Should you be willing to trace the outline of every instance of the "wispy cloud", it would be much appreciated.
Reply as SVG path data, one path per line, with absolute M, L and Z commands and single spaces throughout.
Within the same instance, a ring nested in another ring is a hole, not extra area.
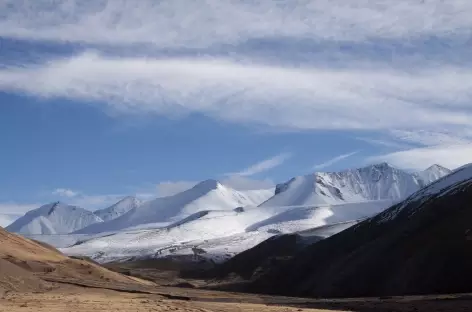
M 391 135 L 404 142 L 418 144 L 424 146 L 451 145 L 457 145 L 466 144 L 472 141 L 472 136 L 467 133 L 463 133 L 462 130 L 457 129 L 454 133 L 448 132 L 427 131 L 423 130 L 414 131 L 400 130 L 394 130 L 390 131 Z
M 272 169 L 281 165 L 293 155 L 290 153 L 284 153 L 277 155 L 259 162 L 248 167 L 238 172 L 232 173 L 228 173 L 227 176 L 251 176 L 268 170 Z
M 62 97 L 104 103 L 104 107 L 123 112 L 151 112 L 164 115 L 171 115 L 194 112 L 229 121 L 262 123 L 267 125 L 303 129 L 390 129 L 395 128 L 426 129 L 459 126 L 470 127 L 472 111 L 468 105 L 469 93 L 472 88 L 472 70 L 456 68 L 437 68 L 411 73 L 389 69 L 357 69 L 293 68 L 240 63 L 224 59 L 162 59 L 140 58 L 114 58 L 92 53 L 85 53 L 67 59 L 55 60 L 32 67 L 0 69 L 0 90 L 16 91 L 44 97 Z M 447 109 L 438 103 L 450 103 Z
M 355 155 L 356 154 L 360 152 L 358 151 L 348 153 L 339 155 L 320 164 L 315 165 L 313 168 L 313 169 L 317 170 L 325 168 L 330 166 L 343 160 Z
M 413 146 L 403 143 L 395 142 L 395 141 L 387 139 L 382 139 L 363 137 L 356 137 L 356 139 L 374 145 L 386 147 L 393 149 L 407 149 L 412 147 Z
M 399 130 L 393 130 L 389 132 L 397 140 L 416 145 L 414 148 L 405 148 L 400 151 L 369 157 L 366 162 L 371 162 L 386 161 L 403 168 L 420 170 L 436 163 L 447 167 L 453 169 L 468 163 L 472 162 L 472 136 L 467 127 L 452 131 L 431 131 L 421 130 L 417 131 Z
M 53 195 L 57 195 L 62 197 L 66 197 L 70 198 L 75 197 L 79 195 L 79 193 L 70 189 L 60 188 L 56 188 L 52 193 Z
M 379 5 L 376 1 L 364 0 L 352 3 L 341 0 L 325 0 L 311 1 L 303 0 L 281 1 L 190 1 L 181 0 L 171 1 L 134 0 L 125 1 L 33 0 L 27 1 L 3 0 L 0 4 L 3 9 L 0 18 L 0 36 L 16 38 L 38 40 L 68 41 L 101 44 L 105 43 L 118 45 L 140 43 L 157 45 L 162 47 L 191 46 L 198 47 L 221 43 L 232 44 L 253 38 L 280 36 L 290 37 L 354 41 L 381 38 L 416 38 L 420 36 L 447 34 L 459 29 L 463 32 L 470 32 L 472 25 L 469 14 L 472 10 L 472 4 L 466 0 L 451 0 L 446 2 L 437 0 L 419 2 L 406 0 L 387 1 Z
M 418 148 L 370 157 L 366 160 L 369 162 L 373 162 L 386 161 L 395 165 L 401 168 L 420 170 L 424 169 L 433 164 L 439 164 L 450 169 L 454 169 L 465 164 L 472 162 L 472 144 L 463 144 L 461 145 L 442 145 Z
M 363 138 L 368 143 L 404 150 L 403 154 L 395 154 L 396 159 L 408 152 L 419 155 L 416 146 L 431 147 L 466 146 L 470 139 L 472 114 L 472 62 L 469 55 L 472 30 L 472 2 L 467 0 L 385 1 L 381 4 L 371 0 L 358 1 L 354 4 L 344 0 L 244 1 L 125 1 L 32 0 L 28 1 L 0 0 L 0 37 L 25 42 L 71 43 L 75 47 L 63 53 L 42 54 L 25 63 L 17 60 L 0 64 L 0 91 L 15 92 L 46 98 L 66 98 L 91 103 L 114 113 L 176 116 L 195 113 L 221 120 L 286 130 L 370 130 L 387 139 Z M 240 172 L 238 176 L 249 176 L 271 168 L 284 160 L 276 159 L 257 164 Z

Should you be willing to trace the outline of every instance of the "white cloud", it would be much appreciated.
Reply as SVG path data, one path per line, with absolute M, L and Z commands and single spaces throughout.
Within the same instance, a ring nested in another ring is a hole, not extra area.
M 406 149 L 412 147 L 409 145 L 405 144 L 386 139 L 380 139 L 364 137 L 356 137 L 356 139 L 374 145 L 382 146 L 395 149 Z
M 442 145 L 418 148 L 391 153 L 383 155 L 370 157 L 366 160 L 369 162 L 375 162 L 386 161 L 401 168 L 419 170 L 424 169 L 433 164 L 439 164 L 450 169 L 454 169 L 468 163 L 472 163 L 472 144 L 463 144 L 459 145 Z
M 393 39 L 448 34 L 455 31 L 470 34 L 472 5 L 469 0 L 429 1 L 403 0 L 378 2 L 370 0 L 361 0 L 354 3 L 342 0 L 320 0 L 254 1 L 194 1 L 176 0 L 172 1 L 134 0 L 96 1 L 58 0 L 0 0 L 0 36 L 24 39 L 80 42 L 102 44 L 106 43 L 119 45 L 141 43 L 150 44 L 162 47 L 198 47 L 224 43 L 233 44 L 253 38 L 270 37 L 276 36 L 281 37 L 310 38 L 321 40 L 341 40 L 348 41 L 371 40 L 377 38 Z
M 281 165 L 288 159 L 292 156 L 290 153 L 283 153 L 278 155 L 277 155 L 259 162 L 248 167 L 244 169 L 239 172 L 226 174 L 228 176 L 251 176 L 268 170 L 272 169 Z
M 455 133 L 439 132 L 428 131 L 422 130 L 413 131 L 401 130 L 390 130 L 391 135 L 395 137 L 399 140 L 404 141 L 408 143 L 414 143 L 419 144 L 424 146 L 447 145 L 455 145 L 466 144 L 472 142 L 472 136 L 466 133 L 461 133 L 461 130 L 456 130 Z
M 70 198 L 75 197 L 79 195 L 79 193 L 70 189 L 62 188 L 56 188 L 52 193 L 53 195 L 57 195 L 63 197 L 68 197 Z
M 149 112 L 164 115 L 172 115 L 194 112 L 229 121 L 260 123 L 271 126 L 301 129 L 424 129 L 430 131 L 461 126 L 470 127 L 472 111 L 468 105 L 472 86 L 472 70 L 450 67 L 427 69 L 410 73 L 387 68 L 365 69 L 293 68 L 236 62 L 226 59 L 179 59 L 119 58 L 107 57 L 92 53 L 85 53 L 69 58 L 56 60 L 30 67 L 11 67 L 0 70 L 0 90 L 23 92 L 43 97 L 61 97 L 103 103 L 104 107 L 125 113 L 136 112 Z M 443 105 L 434 103 L 449 103 L 446 110 Z
M 108 53 L 89 52 L 47 59 L 35 64 L 0 64 L 0 91 L 17 92 L 47 98 L 63 98 L 89 102 L 116 113 L 151 113 L 168 116 L 196 113 L 231 122 L 248 123 L 286 130 L 326 129 L 373 130 L 393 140 L 362 139 L 367 142 L 404 150 L 413 145 L 420 145 L 428 148 L 407 150 L 377 157 L 391 158 L 400 163 L 402 156 L 418 155 L 434 146 L 437 157 L 442 158 L 441 148 L 452 145 L 465 147 L 472 137 L 472 92 L 472 69 L 469 64 L 460 64 L 469 57 L 457 55 L 468 49 L 466 41 L 472 34 L 472 2 L 468 0 L 432 1 L 403 0 L 378 2 L 373 0 L 347 1 L 342 0 L 246 1 L 187 1 L 117 0 L 113 1 L 43 0 L 0 0 L 0 37 L 30 40 L 82 43 L 80 48 L 94 48 Z M 293 66 L 282 65 L 280 55 L 271 55 L 271 42 L 288 40 L 294 44 L 294 54 L 308 49 L 302 44 L 308 40 L 315 48 L 307 59 L 318 58 L 319 50 L 333 51 L 333 58 L 345 58 L 344 66 L 335 66 L 329 62 L 298 61 L 291 51 L 287 52 Z M 272 159 L 252 166 L 240 172 L 239 177 L 252 175 L 277 165 L 280 159 Z M 407 62 L 396 50 L 397 45 L 404 45 L 417 62 Z M 164 194 L 183 188 L 192 182 L 162 185 Z M 369 57 L 379 42 L 389 50 L 373 53 L 384 62 Z M 87 200 L 94 203 L 111 201 L 107 195 L 98 195 Z M 423 61 L 430 59 L 422 54 L 437 51 L 439 55 L 425 67 Z M 63 192 L 62 196 L 82 199 L 84 204 L 88 195 Z M 427 44 L 434 37 L 444 48 Z M 228 53 L 217 53 L 220 48 Z M 410 42 L 415 49 L 409 51 Z
M 317 170 L 325 168 L 330 166 L 343 160 L 355 155 L 356 154 L 360 152 L 358 151 L 348 153 L 339 155 L 328 160 L 320 164 L 318 164 L 313 167 L 313 169 Z

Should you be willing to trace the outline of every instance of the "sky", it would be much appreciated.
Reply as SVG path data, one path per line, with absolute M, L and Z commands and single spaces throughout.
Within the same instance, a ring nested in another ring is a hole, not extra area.
M 126 195 L 136 195 L 143 199 L 174 194 L 206 179 L 216 179 L 239 190 L 269 188 L 292 177 L 316 171 L 336 171 L 385 161 L 405 170 L 417 171 L 436 163 L 452 169 L 472 161 L 472 18 L 472 2 L 468 0 L 361 0 L 219 1 L 89 0 L 0 0 L 0 211 L 6 216 L 17 215 L 45 203 L 59 200 L 91 209 L 103 208 Z

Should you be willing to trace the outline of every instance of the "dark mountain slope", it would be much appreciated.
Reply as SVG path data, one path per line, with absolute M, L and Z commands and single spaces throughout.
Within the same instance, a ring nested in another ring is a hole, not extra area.
M 469 165 L 458 170 L 414 194 L 406 200 L 376 216 L 327 239 L 307 247 L 291 260 L 277 266 L 248 286 L 249 291 L 296 296 L 327 297 L 379 296 L 392 295 L 445 293 L 472 292 L 472 212 L 472 166 Z
M 284 234 L 274 236 L 220 264 L 210 269 L 204 270 L 185 270 L 180 272 L 181 277 L 187 277 L 213 279 L 223 279 L 227 278 L 231 275 L 239 277 L 245 280 L 251 279 L 265 271 L 265 268 L 269 268 L 277 263 L 287 260 L 307 245 L 308 238 L 306 239 L 297 234 Z M 312 242 L 317 241 L 322 239 L 322 237 L 312 237 L 308 240 Z

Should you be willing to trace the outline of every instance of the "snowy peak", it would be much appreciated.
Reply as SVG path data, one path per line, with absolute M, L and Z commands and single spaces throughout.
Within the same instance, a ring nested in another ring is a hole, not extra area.
M 436 164 L 427 168 L 426 170 L 418 172 L 414 174 L 415 176 L 423 186 L 424 186 L 428 185 L 442 177 L 446 176 L 452 172 L 450 169 L 443 167 L 437 164 Z
M 215 180 L 205 180 L 191 188 L 180 193 L 166 197 L 162 197 L 149 201 L 143 203 L 115 219 L 106 222 L 102 224 L 95 224 L 87 228 L 78 231 L 78 233 L 93 233 L 117 231 L 124 229 L 135 228 L 153 228 L 176 222 L 199 212 L 212 210 L 221 211 L 231 211 L 237 207 L 246 206 L 256 206 L 271 196 L 272 192 L 267 190 L 240 192 L 222 184 Z
M 112 220 L 126 213 L 132 209 L 137 208 L 142 202 L 135 197 L 131 196 L 127 196 L 119 201 L 115 204 L 107 208 L 95 211 L 94 214 L 101 218 L 103 221 L 107 221 Z
M 196 191 L 196 190 L 204 192 L 209 192 L 207 191 L 215 190 L 222 187 L 222 185 L 219 181 L 212 179 L 207 179 L 209 180 L 205 180 L 195 185 L 195 186 L 191 189 Z
M 422 187 L 449 173 L 448 169 L 436 165 L 429 168 L 421 175 L 409 173 L 384 162 L 356 169 L 351 169 L 338 172 L 318 172 L 310 175 L 297 177 L 293 178 L 286 183 L 277 185 L 275 195 L 263 204 L 263 206 L 288 206 L 333 204 L 347 202 L 356 202 L 368 200 L 400 200 L 405 198 Z
M 103 222 L 103 220 L 90 211 L 79 207 L 69 205 L 59 202 L 54 202 L 30 211 L 7 227 L 8 231 L 24 234 L 62 234 L 69 233 L 98 222 Z
M 401 204 L 394 206 L 375 217 L 375 218 L 381 222 L 385 222 L 393 219 L 408 206 L 408 212 L 411 216 L 417 209 L 421 208 L 421 204 L 434 198 L 443 196 L 467 185 L 472 184 L 472 163 L 461 167 L 453 171 L 447 170 L 451 172 L 420 189 L 404 200 Z M 414 204 L 416 203 L 421 203 L 418 205 Z
M 425 171 L 431 171 L 442 172 L 446 172 L 450 173 L 453 171 L 449 169 L 442 166 L 438 164 L 434 164 L 426 169 Z

